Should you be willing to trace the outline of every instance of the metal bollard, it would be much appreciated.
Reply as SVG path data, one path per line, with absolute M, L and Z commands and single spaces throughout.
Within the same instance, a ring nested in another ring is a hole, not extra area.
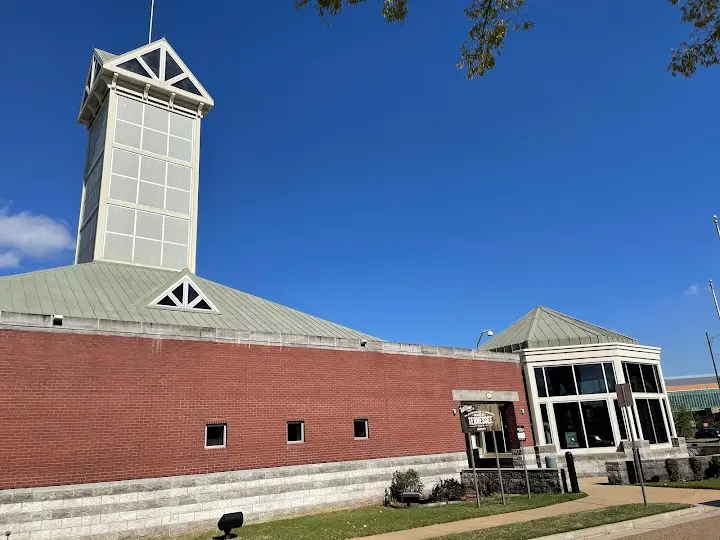
M 571 488 L 571 493 L 579 493 L 580 491 L 578 481 L 577 474 L 574 461 L 574 457 L 572 453 L 568 451 L 565 455 L 567 467 Z

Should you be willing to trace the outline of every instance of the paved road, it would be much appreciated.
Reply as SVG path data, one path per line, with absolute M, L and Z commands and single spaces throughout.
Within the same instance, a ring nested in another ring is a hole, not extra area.
M 638 535 L 628 536 L 626 540 L 683 540 L 687 539 L 704 540 L 712 540 L 720 538 L 720 517 L 710 517 L 689 522 L 667 528 L 645 533 Z

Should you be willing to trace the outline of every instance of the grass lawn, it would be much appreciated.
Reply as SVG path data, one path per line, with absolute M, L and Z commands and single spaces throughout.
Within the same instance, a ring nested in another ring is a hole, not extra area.
M 704 479 L 706 480 L 694 481 L 686 481 L 672 482 L 668 481 L 664 482 L 648 483 L 647 486 L 658 487 L 670 487 L 675 488 L 698 489 L 720 489 L 720 479 Z
M 466 533 L 444 536 L 441 540 L 526 540 L 554 534 L 562 533 L 619 522 L 682 509 L 691 506 L 675 503 L 653 503 L 646 507 L 641 504 L 632 504 L 587 511 L 577 513 L 496 527 Z
M 586 494 L 557 494 L 535 495 L 530 499 L 523 495 L 508 496 L 506 505 L 502 505 L 499 497 L 486 497 L 479 508 L 472 502 L 432 507 L 422 507 L 407 509 L 393 509 L 375 506 L 313 515 L 249 525 L 235 531 L 242 540 L 341 540 L 478 517 L 482 517 L 551 505 L 583 498 Z M 180 537 L 180 540 L 208 540 L 219 533 L 215 531 L 208 531 L 202 534 L 195 533 Z

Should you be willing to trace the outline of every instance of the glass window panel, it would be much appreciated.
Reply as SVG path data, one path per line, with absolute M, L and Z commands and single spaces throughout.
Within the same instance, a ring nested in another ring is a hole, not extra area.
M 138 181 L 133 179 L 114 175 L 112 175 L 109 193 L 109 197 L 112 199 L 135 203 L 137 198 L 137 187 Z
M 628 436 L 625 422 L 622 411 L 619 406 L 617 399 L 615 399 L 614 402 L 615 413 L 617 418 L 620 435 L 622 440 L 628 440 Z
M 147 64 L 155 75 L 159 77 L 160 73 L 160 56 L 161 52 L 160 49 L 154 49 L 156 50 L 147 53 L 142 56 L 143 61 Z
M 136 238 L 135 241 L 134 262 L 136 263 L 153 266 L 160 266 L 161 260 L 161 242 L 157 241 L 140 238 Z
M 354 438 L 368 438 L 368 421 L 363 419 L 359 420 L 354 420 Z
M 166 53 L 165 80 L 171 79 L 183 73 L 183 72 L 176 60 L 172 56 L 170 53 Z
M 123 262 L 132 262 L 133 238 L 131 237 L 118 235 L 107 232 L 105 237 L 104 256 L 108 259 Z
M 220 447 L 225 446 L 226 441 L 225 440 L 226 428 L 226 424 L 217 424 L 213 425 L 206 425 L 206 447 Z
M 586 447 L 585 437 L 581 422 L 579 405 L 576 401 L 571 403 L 554 403 L 553 406 L 560 447 L 563 449 L 584 448 Z
M 162 267 L 165 268 L 180 270 L 186 268 L 188 264 L 188 249 L 186 246 L 182 246 L 165 242 L 163 245 L 163 256 Z
M 547 397 L 547 392 L 545 383 L 545 379 L 543 371 L 543 368 L 534 368 L 534 372 L 536 383 L 538 397 Z
M 176 307 L 180 307 L 170 296 L 166 296 L 164 297 L 156 303 L 164 306 Z
M 673 418 L 671 413 L 668 407 L 668 402 L 664 399 L 661 400 L 668 424 L 668 428 L 670 431 L 669 435 L 672 435 L 672 429 L 669 424 L 673 421 Z
M 139 125 L 142 125 L 143 110 L 143 105 L 141 102 L 122 96 L 118 96 L 117 109 L 117 118 Z
M 615 446 L 615 444 L 610 416 L 606 401 L 596 401 L 582 402 L 581 405 L 588 444 L 590 448 Z
M 640 367 L 637 363 L 624 363 L 627 378 L 633 392 L 645 392 L 643 384 Z
M 184 284 L 182 283 L 176 287 L 172 292 L 172 293 L 176 298 L 182 302 L 184 302 Z
M 134 153 L 119 149 L 114 149 L 113 151 L 112 172 L 118 174 L 134 178 L 138 178 L 138 171 L 140 156 Z
M 112 205 L 108 205 L 107 210 L 107 231 L 112 232 L 133 235 L 134 233 L 135 211 L 130 209 L 125 208 Z
M 189 78 L 184 78 L 172 84 L 172 86 L 176 87 L 185 91 L 196 95 L 201 96 L 202 94 Z
M 144 156 L 143 155 L 140 166 L 140 179 L 149 182 L 165 186 L 166 163 L 160 160 Z
M 141 127 L 118 120 L 116 123 L 115 136 L 115 142 L 121 144 L 135 148 L 140 148 L 141 136 Z
M 304 442 L 304 422 L 287 422 L 287 442 Z
M 169 111 L 150 105 L 145 105 L 144 127 L 150 128 L 166 133 L 168 132 L 169 115 Z
M 192 144 L 190 141 L 172 136 L 170 136 L 170 140 L 168 152 L 168 156 L 190 163 L 192 160 Z
M 199 293 L 191 286 L 193 285 L 188 284 L 187 299 L 187 303 L 189 304 L 193 302 L 199 295 Z
M 652 418 L 649 407 L 648 400 L 644 399 L 636 399 L 637 412 L 644 439 L 649 441 L 651 445 L 657 443 L 657 439 L 655 433 Z
M 187 220 L 169 217 L 165 217 L 165 229 L 164 240 L 167 242 L 173 242 L 179 244 L 188 245 L 189 221 Z
M 166 205 L 166 209 L 172 211 L 184 214 L 190 214 L 190 193 L 186 191 L 182 191 L 170 188 L 167 188 Z
M 140 183 L 138 195 L 138 204 L 154 208 L 160 209 L 164 208 L 165 187 L 141 181 Z
M 148 129 L 143 129 L 143 134 L 142 149 L 151 152 L 161 155 L 167 155 L 167 135 L 159 132 Z
M 205 300 L 200 300 L 194 307 L 194 309 L 211 310 L 213 310 Z
M 655 373 L 653 369 L 654 365 L 644 364 L 640 364 L 641 371 L 645 386 L 645 391 L 649 393 L 657 393 L 659 392 L 656 379 L 655 378 Z
M 167 180 L 167 185 L 171 187 L 177 188 L 189 191 L 191 190 L 192 172 L 191 168 L 179 165 L 168 163 Z
M 545 444 L 553 444 L 552 432 L 551 428 L 546 404 L 541 404 L 540 406 L 543 428 L 544 435 L 545 439 Z
M 576 365 L 574 366 L 578 389 L 580 394 L 587 394 L 606 393 L 606 389 L 604 376 L 601 364 L 588 364 L 584 365 Z
M 607 382 L 609 392 L 615 392 L 616 382 L 614 373 L 613 364 L 611 363 L 605 363 L 603 364 Z
M 669 442 L 669 439 L 662 413 L 662 407 L 659 399 L 650 399 L 648 402 L 656 438 L 658 443 L 665 443 Z
M 150 77 L 150 75 L 135 57 L 123 63 L 118 65 L 118 67 L 139 75 L 146 77 Z
M 653 364 L 652 366 L 653 372 L 655 376 L 655 379 L 657 383 L 658 392 L 663 393 L 664 391 L 663 382 L 659 372 L 658 366 Z
M 571 366 L 559 366 L 555 367 L 546 367 L 545 372 L 548 388 L 548 392 L 551 397 L 571 395 L 576 395 L 575 382 L 574 384 L 573 370 Z
M 137 216 L 136 230 L 135 234 L 138 236 L 158 240 L 162 240 L 163 221 L 163 217 L 160 215 L 148 212 L 138 211 Z
M 194 123 L 193 119 L 176 113 L 170 113 L 170 134 L 187 139 L 192 140 L 193 138 L 193 131 Z

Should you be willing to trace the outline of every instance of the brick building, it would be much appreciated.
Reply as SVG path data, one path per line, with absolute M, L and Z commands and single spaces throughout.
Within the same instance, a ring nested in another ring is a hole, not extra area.
M 214 101 L 164 39 L 119 56 L 94 50 L 78 119 L 89 132 L 75 265 L 0 278 L 0 528 L 11 531 L 13 540 L 82 537 L 114 538 L 129 531 L 213 523 L 224 512 L 242 510 L 255 519 L 380 499 L 394 470 L 416 468 L 428 484 L 467 468 L 467 449 L 456 412 L 463 401 L 498 403 L 502 427 L 492 438 L 506 457 L 520 446 L 515 429 L 523 426 L 529 437 L 522 443 L 532 451 L 533 442 L 519 356 L 515 354 L 393 343 L 293 310 L 195 275 L 200 125 Z M 480 458 L 491 449 L 477 437 L 471 443 Z

